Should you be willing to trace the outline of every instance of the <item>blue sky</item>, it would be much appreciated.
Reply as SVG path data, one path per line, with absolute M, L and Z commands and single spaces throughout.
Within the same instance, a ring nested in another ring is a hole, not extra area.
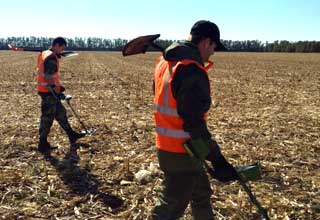
M 17 36 L 39 36 L 54 37 L 58 36 L 71 37 L 77 36 L 82 37 L 122 38 L 129 39 L 143 35 L 161 33 L 161 39 L 186 39 L 191 27 L 197 20 L 205 19 L 214 22 L 219 26 L 221 33 L 221 38 L 227 40 L 256 40 L 273 42 L 275 40 L 287 40 L 291 41 L 306 40 L 320 40 L 320 1 L 316 0 L 212 0 L 134 0 L 56 0 L 52 1 L 40 0 L 10 0 L 0 2 L 0 37 Z

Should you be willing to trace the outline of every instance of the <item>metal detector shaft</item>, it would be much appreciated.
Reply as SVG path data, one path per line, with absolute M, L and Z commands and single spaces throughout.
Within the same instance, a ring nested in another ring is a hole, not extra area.
M 45 50 L 47 49 L 35 49 L 23 48 L 19 48 L 14 46 L 10 44 L 8 44 L 9 49 L 13 51 L 22 51 L 37 52 L 41 52 Z M 63 51 L 58 55 L 60 55 L 64 57 L 69 57 L 78 55 L 78 53 L 71 51 Z
M 88 130 L 86 127 L 82 121 L 81 121 L 79 116 L 74 109 L 70 103 L 69 100 L 66 100 L 67 103 L 78 120 L 82 127 L 88 135 L 89 131 Z
M 88 131 L 86 127 L 82 121 L 81 121 L 79 116 L 69 102 L 69 100 L 66 100 L 67 103 L 78 120 L 82 127 L 88 135 Z M 59 100 L 59 99 L 56 94 L 51 87 L 48 87 L 48 89 L 57 100 Z
M 255 205 L 260 213 L 264 218 L 266 220 L 270 220 L 269 215 L 268 217 L 267 211 L 263 208 L 259 202 L 253 194 L 251 190 L 246 184 L 245 182 L 239 174 L 239 182 L 240 184 L 243 188 L 249 197 L 251 202 Z
M 267 212 L 262 206 L 253 194 L 250 188 L 246 184 L 242 177 L 239 175 L 238 174 L 239 179 L 238 181 L 249 197 L 251 202 L 255 205 L 260 213 L 264 218 L 266 220 L 270 220 L 270 218 L 268 216 Z M 213 169 L 208 165 L 206 161 L 203 161 L 205 167 L 207 171 L 210 175 L 211 177 L 215 178 Z

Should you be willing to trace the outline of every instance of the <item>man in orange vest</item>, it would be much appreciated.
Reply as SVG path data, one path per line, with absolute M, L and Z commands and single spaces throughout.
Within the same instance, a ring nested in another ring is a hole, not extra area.
M 39 132 L 39 141 L 38 150 L 42 153 L 46 153 L 50 152 L 51 147 L 47 140 L 48 135 L 54 119 L 56 119 L 60 126 L 64 129 L 68 136 L 71 144 L 73 144 L 80 138 L 85 136 L 85 134 L 75 132 L 71 127 L 67 119 L 66 110 L 60 101 L 66 97 L 63 93 L 65 89 L 59 82 L 59 60 L 61 57 L 59 54 L 64 50 L 67 44 L 65 39 L 61 37 L 58 37 L 53 40 L 52 47 L 49 49 L 40 53 L 38 57 L 37 76 L 38 85 L 37 86 L 37 91 L 41 98 L 41 114 Z
M 210 199 L 212 192 L 208 178 L 203 166 L 202 160 L 209 160 L 214 167 L 216 179 L 225 182 L 237 179 L 237 174 L 233 166 L 224 158 L 217 143 L 213 140 L 206 123 L 206 113 L 209 109 L 211 104 L 211 96 L 209 79 L 207 71 L 213 65 L 209 58 L 216 51 L 226 49 L 220 41 L 220 33 L 217 25 L 209 21 L 202 20 L 195 23 L 192 28 L 188 40 L 172 44 L 164 51 L 163 56 L 158 59 L 155 69 L 154 82 L 155 103 L 154 114 L 156 129 L 156 141 L 158 158 L 160 167 L 164 174 L 164 187 L 159 200 L 152 212 L 153 220 L 172 220 L 181 218 L 190 201 L 194 220 L 210 220 L 215 218 L 212 209 Z M 185 142 L 189 144 L 197 158 L 191 157 L 184 147 Z

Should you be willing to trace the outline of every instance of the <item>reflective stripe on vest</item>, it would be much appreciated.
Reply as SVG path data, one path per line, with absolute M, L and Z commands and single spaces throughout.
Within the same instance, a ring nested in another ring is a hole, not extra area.
M 37 78 L 38 83 L 37 84 L 37 88 L 38 92 L 40 92 L 49 93 L 48 86 L 53 85 L 57 86 L 54 89 L 60 91 L 61 86 L 59 82 L 59 60 L 57 56 L 52 51 L 48 50 L 42 52 L 38 55 Z M 47 58 L 53 54 L 54 55 L 57 61 L 57 71 L 55 72 L 51 75 L 46 75 L 44 72 L 44 63 Z
M 157 126 L 156 128 L 156 132 L 161 135 L 172 137 L 181 138 L 190 138 L 190 137 L 189 133 L 182 130 L 177 130 L 165 128 Z
M 172 109 L 166 106 L 162 106 L 160 105 L 154 104 L 154 110 L 162 114 L 170 115 L 173 116 L 177 116 L 177 117 L 179 116 L 177 110 L 178 109 Z
M 38 82 L 37 85 L 40 86 L 47 87 L 51 85 L 56 85 L 56 83 L 40 82 Z
M 182 118 L 178 115 L 175 98 L 173 96 L 171 88 L 171 82 L 173 78 L 177 68 L 180 65 L 187 65 L 193 63 L 203 70 L 207 73 L 207 68 L 208 70 L 212 64 L 209 64 L 210 66 L 204 67 L 195 61 L 191 60 L 184 60 L 177 62 L 170 62 L 166 61 L 161 57 L 158 61 L 156 66 L 155 73 L 155 94 L 154 115 L 156 127 L 156 144 L 159 149 L 171 152 L 180 153 L 185 153 L 185 148 L 184 150 L 183 144 L 186 140 L 191 139 L 189 133 L 183 130 L 183 122 Z
M 164 88 L 164 94 L 163 101 L 164 105 L 160 105 L 156 103 L 155 103 L 154 107 L 156 108 L 154 110 L 162 114 L 164 114 L 179 117 L 178 113 L 176 108 L 170 108 L 169 105 L 169 82 L 172 71 L 174 65 L 169 65 L 165 73 Z
M 48 86 L 49 84 L 45 82 L 38 82 L 37 85 L 40 86 Z

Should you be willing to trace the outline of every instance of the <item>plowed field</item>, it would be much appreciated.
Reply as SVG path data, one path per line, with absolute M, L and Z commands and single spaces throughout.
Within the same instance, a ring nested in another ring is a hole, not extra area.
M 35 68 L 37 55 L 31 52 L 16 52 L 0 51 L 0 216 L 4 219 L 120 219 L 141 220 L 150 219 L 150 212 L 157 199 L 163 176 L 158 167 L 154 142 L 152 76 L 155 60 L 160 54 L 156 53 L 127 57 L 115 52 L 79 52 L 79 56 L 61 59 L 61 80 L 66 89 L 66 93 L 74 96 L 70 103 L 76 109 L 85 125 L 96 129 L 96 133 L 79 140 L 77 152 L 79 158 L 67 157 L 70 148 L 66 134 L 55 121 L 50 133 L 49 142 L 58 147 L 49 158 L 44 158 L 37 150 L 40 109 L 40 98 L 35 90 L 36 80 Z M 215 68 L 209 72 L 211 78 L 213 103 L 209 113 L 208 126 L 214 137 L 221 145 L 223 153 L 234 166 L 245 165 L 259 161 L 262 167 L 263 176 L 262 180 L 250 183 L 252 190 L 263 205 L 267 209 L 271 219 L 284 220 L 320 220 L 320 54 L 230 53 L 218 53 L 211 58 L 215 61 Z M 247 220 L 259 219 L 259 215 L 238 183 L 225 185 L 211 179 L 213 191 L 212 202 L 218 219 Z M 71 125 L 78 131 L 83 129 L 66 104 Z M 142 181 L 136 179 L 134 174 L 143 169 L 150 171 L 152 175 Z M 189 207 L 184 219 L 191 219 Z M 123 199 L 123 204 L 117 208 L 118 199 Z

